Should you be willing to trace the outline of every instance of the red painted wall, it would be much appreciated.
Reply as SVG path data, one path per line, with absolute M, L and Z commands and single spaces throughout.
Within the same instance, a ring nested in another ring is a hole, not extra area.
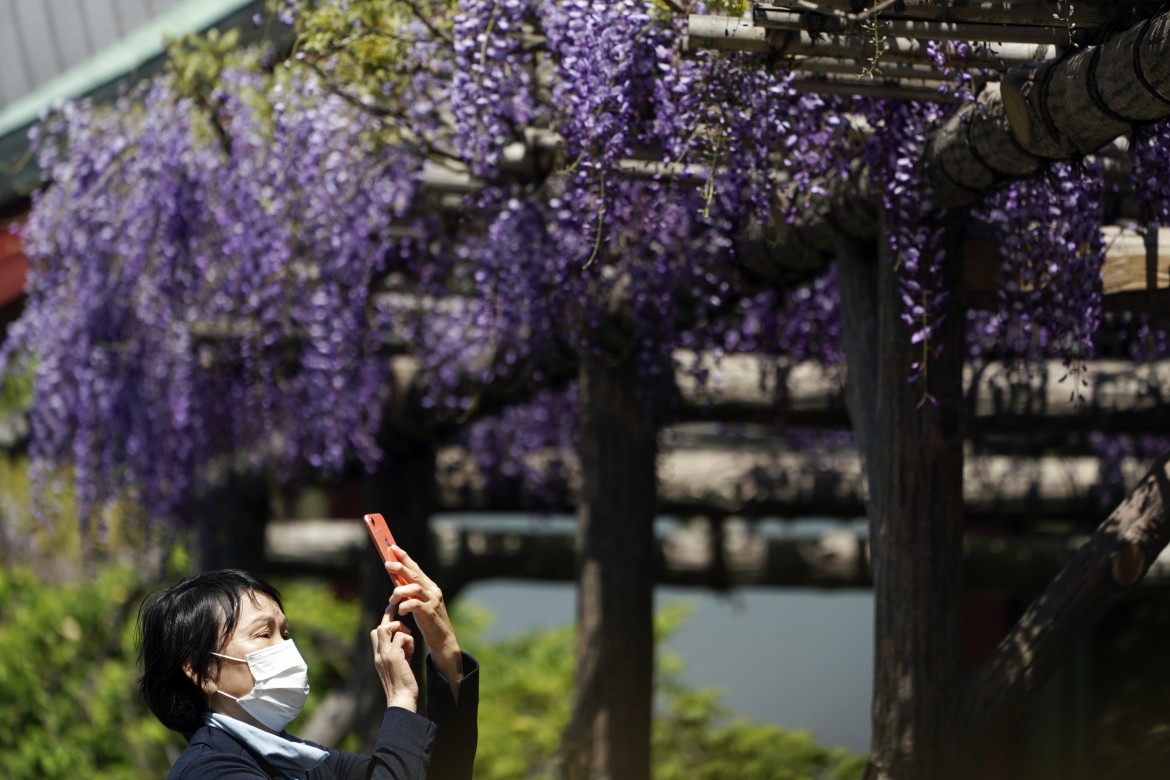
M 0 307 L 4 307 L 17 301 L 23 296 L 29 266 L 28 261 L 22 251 L 21 241 L 16 231 L 17 224 L 13 223 L 6 226 L 0 226 Z

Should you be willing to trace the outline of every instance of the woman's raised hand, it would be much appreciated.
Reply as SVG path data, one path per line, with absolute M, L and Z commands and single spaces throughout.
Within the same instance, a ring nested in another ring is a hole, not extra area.
M 390 599 L 390 609 L 397 609 L 398 614 L 409 614 L 413 615 L 437 669 L 449 683 L 456 696 L 462 677 L 462 656 L 441 590 L 421 569 L 415 561 L 399 546 L 393 544 L 392 549 L 398 560 L 385 563 L 386 571 L 405 579 L 406 583 L 395 588 Z
M 414 649 L 414 639 L 409 630 L 397 620 L 392 620 L 392 608 L 385 611 L 381 622 L 370 634 L 374 657 L 374 663 L 386 696 L 387 707 L 398 706 L 413 712 L 417 712 L 418 686 L 410 662 Z

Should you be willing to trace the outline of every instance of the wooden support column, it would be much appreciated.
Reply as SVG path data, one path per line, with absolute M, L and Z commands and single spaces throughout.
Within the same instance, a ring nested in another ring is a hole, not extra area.
M 636 366 L 627 360 L 615 365 L 603 355 L 584 354 L 580 370 L 580 456 L 583 473 L 582 496 L 578 511 L 578 633 L 577 663 L 571 715 L 563 743 L 564 776 L 576 780 L 642 780 L 650 777 L 650 736 L 654 645 L 652 625 L 656 551 L 654 536 L 657 425 L 640 392 Z
M 878 250 L 875 242 L 860 242 L 838 235 L 836 242 L 836 254 L 838 266 L 838 285 L 841 302 L 841 322 L 843 347 L 846 357 L 845 403 L 861 456 L 863 471 L 867 475 L 872 472 L 875 443 L 878 350 L 876 325 L 878 313 L 877 289 Z
M 218 475 L 203 491 L 197 523 L 197 567 L 201 572 L 235 567 L 259 573 L 265 569 L 265 532 L 272 508 L 266 475 L 258 471 L 237 472 L 225 466 L 225 473 Z
M 933 338 L 940 351 L 929 355 L 926 373 L 915 383 L 910 383 L 911 362 L 922 359 L 922 345 L 912 344 L 909 331 L 901 319 L 902 306 L 894 257 L 889 257 L 888 242 L 881 242 L 883 259 L 878 265 L 878 354 L 874 454 L 870 486 L 869 516 L 873 563 L 875 608 L 875 667 L 872 747 L 866 780 L 930 780 L 955 776 L 953 749 L 957 739 L 950 716 L 961 669 L 961 601 L 963 437 L 962 368 L 964 315 L 958 286 L 961 275 L 960 229 L 948 228 L 944 289 L 952 291 L 942 310 L 931 315 L 944 317 Z

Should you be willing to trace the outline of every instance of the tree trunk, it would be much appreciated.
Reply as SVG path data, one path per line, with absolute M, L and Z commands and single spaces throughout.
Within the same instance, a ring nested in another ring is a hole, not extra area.
M 909 381 L 912 361 L 923 358 L 923 345 L 912 345 L 908 330 L 900 318 L 902 307 L 894 259 L 885 250 L 878 266 L 878 382 L 874 423 L 876 449 L 870 481 L 869 513 L 875 601 L 875 665 L 872 748 L 866 780 L 932 780 L 955 776 L 954 751 L 957 741 L 951 710 L 961 671 L 961 633 L 962 489 L 964 414 L 961 379 L 964 313 L 957 283 L 961 276 L 960 230 L 951 225 L 948 230 L 943 289 L 953 291 L 938 315 L 944 318 L 933 338 L 939 351 L 929 353 L 927 369 L 916 384 Z
M 837 242 L 838 284 L 841 303 L 841 336 L 846 359 L 845 402 L 856 438 L 864 474 L 871 474 L 874 466 L 876 411 L 878 354 L 877 349 L 877 330 L 874 326 L 878 319 L 877 285 L 878 255 L 876 244 L 840 238 Z
M 650 735 L 654 649 L 652 611 L 655 558 L 654 536 L 657 427 L 640 392 L 636 366 L 629 360 L 614 366 L 604 356 L 585 354 L 581 360 L 579 448 L 583 472 L 582 498 L 578 511 L 578 629 L 577 668 L 570 721 L 563 737 L 563 775 L 574 780 L 641 780 L 650 776 Z

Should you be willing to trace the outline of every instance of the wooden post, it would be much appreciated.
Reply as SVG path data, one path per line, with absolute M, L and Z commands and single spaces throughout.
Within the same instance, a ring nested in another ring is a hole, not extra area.
M 943 288 L 952 292 L 942 309 L 930 315 L 944 318 L 933 337 L 940 351 L 929 353 L 927 370 L 915 384 L 910 382 L 912 360 L 922 359 L 922 345 L 912 345 L 909 331 L 901 320 L 902 306 L 895 263 L 882 241 L 882 259 L 878 266 L 879 341 L 873 470 L 870 476 L 869 514 L 875 602 L 875 665 L 872 748 L 866 780 L 930 780 L 955 776 L 954 750 L 957 740 L 951 715 L 962 664 L 961 628 L 962 492 L 964 416 L 961 380 L 964 314 L 958 282 L 962 277 L 957 227 L 948 230 Z
M 261 573 L 265 567 L 264 538 L 271 505 L 266 475 L 258 471 L 238 472 L 229 470 L 205 488 L 200 502 L 202 507 L 197 520 L 197 566 L 200 572 L 233 567 Z
M 864 474 L 872 474 L 875 447 L 877 360 L 877 271 L 879 259 L 876 242 L 856 242 L 840 235 L 837 239 L 838 286 L 841 302 L 841 323 L 843 347 L 846 357 L 845 403 L 857 441 Z
M 653 652 L 652 610 L 655 556 L 653 522 L 656 513 L 655 482 L 657 426 L 640 392 L 636 366 L 628 360 L 616 365 L 601 355 L 585 354 L 580 363 L 580 455 L 583 471 L 582 497 L 578 511 L 578 629 L 577 668 L 570 721 L 564 734 L 563 775 L 574 780 L 641 780 L 650 776 L 650 729 L 652 709 Z

